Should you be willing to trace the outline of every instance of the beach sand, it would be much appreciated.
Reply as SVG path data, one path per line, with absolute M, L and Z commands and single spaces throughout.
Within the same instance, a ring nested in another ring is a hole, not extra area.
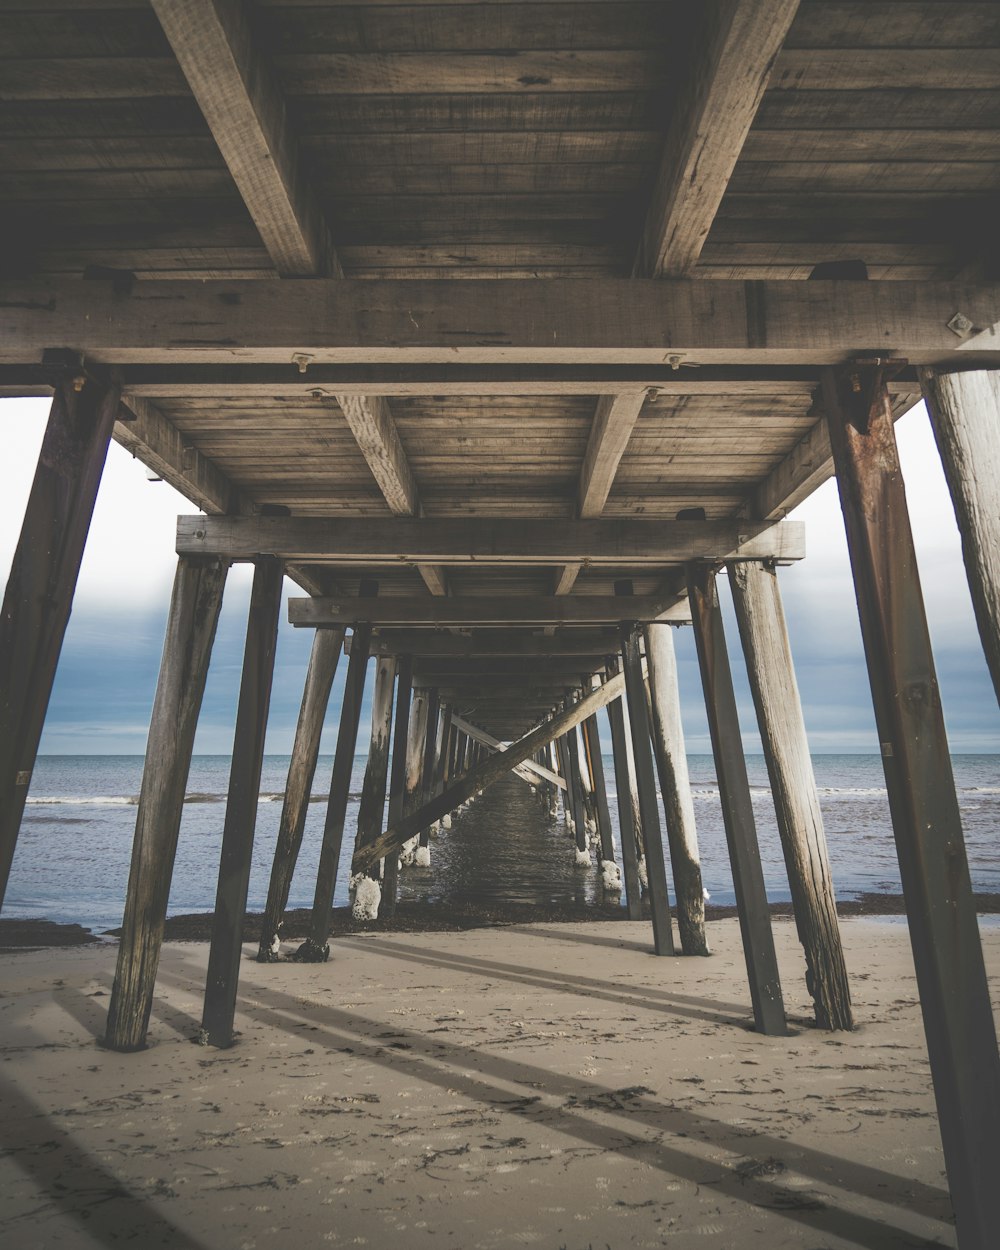
M 599 1250 L 654 1246 L 804 1248 L 956 1245 L 905 926 L 850 919 L 842 924 L 860 1030 L 849 1036 L 814 1029 L 793 924 L 774 921 L 792 1036 L 770 1039 L 753 1034 L 737 923 L 725 919 L 710 925 L 711 959 L 658 959 L 650 954 L 649 925 L 587 923 L 343 938 L 328 965 L 256 964 L 245 946 L 236 1046 L 225 1052 L 194 1046 L 208 946 L 174 941 L 164 947 L 148 1050 L 126 1057 L 99 1049 L 115 958 L 115 944 L 1 955 L 0 1232 L 6 1250 L 146 1245 L 188 1250 L 259 1250 L 335 1246 Z M 984 931 L 988 967 L 1000 973 L 1000 930 Z

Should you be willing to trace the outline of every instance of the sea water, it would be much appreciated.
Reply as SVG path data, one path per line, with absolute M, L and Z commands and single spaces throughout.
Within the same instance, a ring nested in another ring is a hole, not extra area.
M 142 756 L 41 756 L 36 765 L 3 912 L 5 917 L 41 917 L 105 929 L 121 923 L 143 761 Z M 432 902 L 471 901 L 605 904 L 596 869 L 579 868 L 561 819 L 551 820 L 525 784 L 513 777 L 482 796 L 432 843 L 432 867 L 403 869 L 400 898 Z M 846 900 L 866 891 L 899 893 L 900 885 L 880 757 L 853 755 L 817 755 L 813 759 L 838 897 Z M 191 768 L 170 898 L 170 915 L 213 909 L 230 762 L 227 756 L 195 756 Z M 1000 755 L 957 755 L 953 761 L 974 889 L 1000 892 Z M 694 755 L 689 762 L 704 881 L 714 904 L 734 903 L 718 789 L 711 757 Z M 248 908 L 259 911 L 264 904 L 289 757 L 268 755 L 264 760 Z M 763 757 L 747 757 L 767 891 L 772 901 L 788 900 L 789 893 Z M 289 907 L 311 907 L 333 759 L 320 758 Z M 355 762 L 335 904 L 346 903 L 350 860 L 365 762 L 360 756 Z M 604 757 L 617 842 L 617 817 L 611 756 Z

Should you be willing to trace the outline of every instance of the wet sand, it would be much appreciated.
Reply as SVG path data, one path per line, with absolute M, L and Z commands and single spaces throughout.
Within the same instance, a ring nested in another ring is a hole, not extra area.
M 124 1057 L 98 1047 L 114 968 L 115 944 L 3 955 L 0 1198 L 5 1248 L 146 1245 L 212 1250 L 324 1245 L 466 1249 L 534 1245 L 559 1250 L 636 1247 L 887 1248 L 955 1244 L 906 929 L 850 919 L 843 926 L 860 1030 L 851 1036 L 813 1029 L 793 924 L 774 923 L 792 1035 L 766 1039 L 752 1032 L 737 923 L 725 919 L 711 926 L 712 959 L 656 959 L 645 923 L 532 924 L 466 932 L 345 936 L 328 965 L 257 965 L 245 947 L 236 1047 L 223 1052 L 194 1046 L 208 947 L 203 943 L 166 943 L 147 1051 Z M 1000 931 L 984 931 L 988 965 L 1000 974 Z

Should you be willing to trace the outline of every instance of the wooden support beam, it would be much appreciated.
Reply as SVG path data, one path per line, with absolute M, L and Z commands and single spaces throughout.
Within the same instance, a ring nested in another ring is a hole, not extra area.
M 212 460 L 185 442 L 180 432 L 152 401 L 136 396 L 123 396 L 122 403 L 131 415 L 131 420 L 117 420 L 114 430 L 115 441 L 208 514 L 223 514 L 237 512 L 241 506 L 240 492 Z
M 531 759 L 513 770 L 536 785 L 539 778 L 543 779 L 564 790 L 566 785 L 563 777 Z M 504 743 L 452 711 L 451 716 L 451 724 L 492 750 L 504 750 Z
M 691 601 L 695 635 L 737 903 L 756 1029 L 763 1034 L 780 1035 L 787 1033 L 782 994 L 742 741 L 714 569 L 704 565 L 691 565 L 688 571 L 689 597 Z
M 776 58 L 798 8 L 798 0 L 725 0 L 721 3 L 699 5 L 681 78 L 675 85 L 666 140 L 633 271 L 637 277 L 684 277 L 695 267 L 761 101 Z
M 675 954 L 665 865 L 657 798 L 645 689 L 642 672 L 637 628 L 633 625 L 626 624 L 621 627 L 622 645 L 622 664 L 627 693 L 633 753 L 637 780 L 649 897 L 653 923 L 655 954 L 663 956 Z
M 262 920 L 258 962 L 269 962 L 277 957 L 276 947 L 302 840 L 319 752 L 323 727 L 343 641 L 343 630 L 317 631 L 314 637 L 292 749 L 266 903 Z
M 368 756 L 358 812 L 355 849 L 375 839 L 381 831 L 384 814 L 389 764 L 389 752 L 393 710 L 393 690 L 396 677 L 396 661 L 390 657 L 377 660 L 371 708 L 371 732 Z M 372 865 L 369 874 L 377 876 L 377 865 Z
M 662 796 L 677 908 L 678 927 L 682 952 L 687 955 L 708 955 L 709 951 L 705 929 L 704 891 L 694 811 L 680 711 L 680 699 L 673 636 L 669 626 L 646 626 L 644 637 L 647 662 L 651 736 Z
M 644 389 L 599 398 L 592 424 L 581 471 L 578 489 L 578 515 L 583 518 L 601 516 L 619 466 L 648 393 Z
M 119 402 L 118 383 L 82 375 L 67 378 L 56 387 L 0 615 L 0 906 L 4 897 L 54 679 Z
M 305 276 L 340 273 L 319 203 L 306 184 L 285 101 L 271 67 L 255 45 L 244 5 L 235 0 L 150 0 L 223 157 L 278 272 L 284 276 Z
M 412 695 L 412 656 L 400 655 L 397 661 L 397 689 L 392 744 L 392 759 L 388 811 L 387 816 L 390 826 L 399 821 L 404 815 L 408 734 Z M 398 855 L 394 852 L 384 857 L 380 917 L 390 918 L 395 914 L 398 879 Z
M 546 721 L 503 751 L 486 759 L 418 811 L 409 814 L 389 827 L 374 846 L 366 848 L 355 857 L 354 871 L 366 870 L 368 864 L 404 843 L 425 824 L 439 819 L 496 782 L 516 766 L 531 758 L 535 751 L 552 741 L 620 694 L 624 687 L 624 678 L 617 677 L 611 679 L 577 704 Z
M 309 936 L 294 954 L 294 959 L 305 962 L 325 962 L 329 957 L 328 941 L 332 909 L 344 832 L 369 656 L 370 624 L 360 623 L 355 626 L 341 709 L 341 714 L 316 884 Z
M 818 1027 L 830 1030 L 853 1030 L 849 982 L 843 952 L 824 828 L 776 572 L 760 563 L 731 565 L 729 576 L 777 817 L 799 938 L 805 951 L 807 987 L 813 999 Z
M 981 371 L 942 373 L 922 369 L 920 375 L 934 432 L 955 510 L 977 625 L 998 700 L 1000 696 L 1000 508 L 997 497 L 1000 480 L 1000 371 Z
M 615 863 L 613 836 L 606 787 L 606 783 L 597 717 L 595 713 L 581 724 L 585 754 L 588 764 L 601 847 L 601 861 Z
M 228 568 L 223 561 L 196 561 L 182 556 L 178 561 L 166 628 L 162 658 L 148 735 L 122 929 L 104 1043 L 110 1049 L 127 1052 L 143 1049 L 148 1028 L 190 762 Z
M 348 625 L 358 619 L 366 619 L 377 625 L 430 626 L 608 624 L 622 621 L 625 610 L 620 599 L 610 596 L 470 596 L 435 599 L 429 597 L 387 596 L 373 600 L 360 600 L 356 598 L 289 598 L 288 619 L 294 626 L 311 628 Z M 661 620 L 681 624 L 691 623 L 685 596 L 659 595 L 629 600 L 630 619 L 645 621 Z
M 371 640 L 372 655 L 410 653 L 417 657 L 472 659 L 480 657 L 501 658 L 579 657 L 578 668 L 594 660 L 595 668 L 616 648 L 616 632 L 611 629 L 560 628 L 551 636 L 527 630 L 503 629 L 477 629 L 464 633 L 442 632 L 424 629 L 381 629 Z M 344 647 L 349 651 L 350 638 Z
M 423 685 L 486 677 L 527 679 L 530 683 L 536 677 L 562 678 L 568 685 L 577 684 L 580 674 L 590 666 L 571 656 L 560 659 L 556 657 L 530 657 L 484 656 L 480 658 L 455 657 L 426 657 L 414 662 L 414 679 L 418 684 Z M 603 664 L 595 660 L 591 671 L 603 670 Z
M 575 842 L 577 852 L 586 852 L 589 859 L 589 847 L 587 831 L 587 817 L 581 773 L 579 743 L 576 726 L 571 726 L 564 735 L 565 757 L 567 768 L 567 795 L 572 816 Z M 573 706 L 576 700 L 571 696 L 567 706 Z
M 1000 285 L 898 281 L 623 280 L 603 278 L 512 280 L 246 280 L 228 281 L 145 280 L 123 295 L 110 282 L 63 279 L 0 282 L 0 363 L 31 364 L 53 343 L 67 344 L 94 360 L 119 364 L 230 364 L 236 350 L 242 363 L 293 366 L 292 356 L 309 355 L 316 364 L 382 364 L 623 365 L 663 365 L 666 353 L 703 366 L 834 365 L 879 345 L 905 356 L 914 365 L 998 363 L 1000 354 Z M 965 342 L 946 325 L 958 308 L 981 332 Z
M 249 611 L 246 643 L 234 741 L 204 1001 L 202 1036 L 206 1044 L 224 1048 L 232 1045 L 244 925 L 277 636 L 283 576 L 281 561 L 273 557 L 262 557 L 256 561 Z
M 628 918 L 633 921 L 642 919 L 642 892 L 639 871 L 638 854 L 641 831 L 636 822 L 637 797 L 633 802 L 633 795 L 636 789 L 633 760 L 630 748 L 631 730 L 627 718 L 627 707 L 623 697 L 608 704 L 607 711 L 611 732 L 623 870 Z M 609 676 L 613 676 L 620 669 L 620 660 L 615 659 L 609 669 Z
M 804 527 L 799 522 L 715 521 L 668 521 L 641 519 L 550 520 L 541 528 L 535 520 L 468 518 L 457 520 L 396 518 L 248 517 L 179 516 L 177 534 L 177 554 L 216 555 L 235 560 L 251 559 L 259 554 L 273 554 L 287 560 L 375 563 L 401 561 L 453 564 L 502 565 L 547 565 L 583 560 L 595 565 L 679 564 L 692 560 L 766 559 L 797 560 L 804 556 Z
M 425 727 L 419 793 L 419 802 L 426 803 L 433 795 L 434 756 L 441 710 L 439 688 L 430 686 L 427 691 L 427 719 Z M 420 832 L 419 839 L 421 847 L 429 847 L 430 826 L 426 825 Z
M 1000 1060 L 943 715 L 888 400 L 880 366 L 856 366 L 827 372 L 823 389 L 850 554 L 899 864 L 946 1164 L 960 1245 L 981 1250 L 993 1245 L 1000 1222 L 1000 1187 L 996 1182 L 996 1160 L 1000 1158 Z

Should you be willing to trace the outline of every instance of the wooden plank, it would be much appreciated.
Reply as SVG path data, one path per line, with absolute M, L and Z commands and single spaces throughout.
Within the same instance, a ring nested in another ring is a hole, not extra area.
M 686 59 L 671 114 L 662 155 L 633 270 L 636 277 L 683 277 L 696 265 L 770 77 L 774 63 L 798 7 L 798 0 L 733 0 L 725 5 L 703 5 L 691 41 L 691 56 Z
M 826 1030 L 853 1030 L 850 990 L 839 930 L 836 903 L 819 800 L 775 569 L 756 563 L 730 566 L 729 577 L 768 772 L 795 913 L 797 931 L 806 956 L 806 983 L 814 1002 L 817 1026 Z
M 258 962 L 271 962 L 278 956 L 275 947 L 280 940 L 280 932 L 304 831 L 326 713 L 343 641 L 343 630 L 317 631 L 314 638 L 293 743 L 266 902 L 262 918 Z
M 848 367 L 825 376 L 823 394 L 835 458 L 889 802 L 949 1183 L 959 1239 L 972 1247 L 990 1246 L 1000 1216 L 1000 1194 L 993 1161 L 1000 1157 L 1000 1059 L 943 714 L 889 406 L 879 367 Z
M 338 266 L 318 203 L 304 182 L 284 100 L 272 70 L 256 48 L 243 6 L 220 0 L 150 0 L 224 158 L 280 275 L 296 276 L 338 273 Z
M 994 90 L 1000 74 L 1000 48 L 979 46 L 974 48 L 894 48 L 889 56 L 883 48 L 787 48 L 779 53 L 770 81 L 773 90 L 820 91 L 910 90 L 927 92 L 952 89 L 959 85 L 966 90 Z
M 60 654 L 119 401 L 118 384 L 81 375 L 64 379 L 55 390 L 0 614 L 0 905 L 4 896 Z
M 113 1050 L 131 1052 L 145 1047 L 190 762 L 228 568 L 224 562 L 191 560 L 182 556 L 178 562 L 168 616 L 161 664 L 150 722 L 115 977 L 111 992 L 104 1045 Z
M 976 371 L 939 374 L 927 369 L 920 373 L 931 421 L 952 498 L 962 541 L 963 555 L 980 636 L 998 699 L 1000 699 L 1000 516 L 994 499 L 1000 474 L 1000 372 Z
M 205 1044 L 224 1048 L 232 1045 L 243 931 L 247 901 L 278 626 L 283 576 L 282 562 L 269 556 L 256 560 L 249 612 L 245 651 L 231 765 L 207 974 L 201 1035 Z
M 380 625 L 431 626 L 578 624 L 609 624 L 624 620 L 668 620 L 679 624 L 691 622 L 685 599 L 673 595 L 631 599 L 627 611 L 614 596 L 547 596 L 525 597 L 505 595 L 443 598 L 384 596 L 372 600 L 353 598 L 292 598 L 288 599 L 289 621 L 297 627 L 328 627 L 332 625 L 350 625 L 360 619 Z
M 787 1034 L 783 1000 L 748 778 L 714 569 L 706 565 L 691 565 L 688 569 L 688 584 L 694 622 L 694 630 L 727 840 L 756 1029 L 767 1035 Z
M 624 678 L 615 676 L 576 704 L 548 720 L 501 752 L 491 756 L 468 772 L 429 803 L 390 826 L 375 844 L 365 848 L 354 857 L 353 870 L 360 871 L 401 845 L 425 825 L 441 818 L 507 774 L 513 768 L 529 759 L 540 749 L 621 694 L 624 688 Z
M 664 811 L 677 909 L 678 929 L 682 952 L 687 955 L 707 955 L 709 951 L 705 929 L 704 891 L 695 819 L 681 717 L 681 705 L 673 637 L 670 627 L 648 625 L 644 631 L 650 718 L 650 732 Z
M 92 359 L 124 364 L 252 362 L 291 365 L 293 355 L 306 354 L 317 364 L 352 363 L 609 364 L 668 363 L 667 357 L 704 364 L 810 365 L 839 363 L 844 357 L 870 352 L 872 342 L 904 355 L 914 364 L 943 364 L 970 354 L 947 324 L 958 308 L 978 327 L 1000 324 L 1000 286 L 993 284 L 823 281 L 801 282 L 590 280 L 379 282 L 316 279 L 308 281 L 141 282 L 123 297 L 108 281 L 0 282 L 0 362 L 22 365 L 37 360 L 54 341 L 85 350 Z M 994 331 L 974 349 L 983 360 L 1000 359 L 1000 334 Z
M 403 559 L 417 563 L 496 565 L 553 565 L 584 561 L 591 565 L 661 565 L 691 560 L 762 559 L 796 560 L 804 557 L 804 530 L 801 523 L 745 521 L 647 521 L 643 519 L 552 521 L 540 529 L 534 520 L 468 518 L 460 522 L 401 518 L 381 520 L 375 518 L 223 517 L 184 516 L 178 517 L 177 554 L 221 555 L 234 560 L 249 559 L 259 554 L 276 554 L 287 560 L 357 562 L 369 565 Z M 429 610 L 449 611 L 447 603 Z
M 601 514 L 610 492 L 619 466 L 647 395 L 647 391 L 619 392 L 613 396 L 602 396 L 598 401 L 580 475 L 578 491 L 578 510 L 581 517 L 595 517 Z

